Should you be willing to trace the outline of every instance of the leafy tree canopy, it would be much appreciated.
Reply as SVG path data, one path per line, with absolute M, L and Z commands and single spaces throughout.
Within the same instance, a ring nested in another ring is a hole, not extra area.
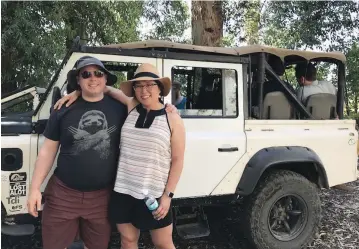
M 188 10 L 182 1 L 166 1 L 158 2 L 150 0 L 146 1 L 59 1 L 25 2 L 1 2 L 2 28 L 1 48 L 2 70 L 1 86 L 3 94 L 28 85 L 46 86 L 60 63 L 66 51 L 71 45 L 74 38 L 79 35 L 84 43 L 92 45 L 127 42 L 139 40 L 140 33 L 138 28 L 141 18 L 153 23 L 155 28 L 149 36 L 161 39 L 176 36 L 181 36 L 188 25 Z

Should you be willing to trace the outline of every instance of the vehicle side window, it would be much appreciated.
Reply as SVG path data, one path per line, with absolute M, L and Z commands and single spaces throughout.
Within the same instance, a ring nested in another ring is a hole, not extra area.
M 133 79 L 134 75 L 134 73 L 139 65 L 141 64 L 139 63 L 134 63 L 120 62 L 116 62 L 102 61 L 107 69 L 112 73 L 116 75 L 117 77 L 117 82 L 112 87 L 119 88 L 121 82 Z
M 208 117 L 206 116 L 217 117 L 237 117 L 237 75 L 236 70 L 230 69 L 208 68 L 190 67 L 176 66 L 171 68 L 172 74 L 173 87 L 172 92 L 172 102 L 178 109 L 182 117 L 199 116 Z

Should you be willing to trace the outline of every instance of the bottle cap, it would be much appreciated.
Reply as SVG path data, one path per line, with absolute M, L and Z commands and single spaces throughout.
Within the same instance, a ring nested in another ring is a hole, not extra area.
M 149 195 L 148 194 L 148 189 L 145 189 L 142 191 L 145 196 Z

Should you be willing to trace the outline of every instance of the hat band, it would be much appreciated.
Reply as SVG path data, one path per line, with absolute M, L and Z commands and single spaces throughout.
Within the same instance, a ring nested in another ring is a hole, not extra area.
M 134 77 L 134 79 L 142 77 L 151 77 L 155 79 L 157 78 L 161 78 L 159 76 L 153 73 L 149 72 L 139 72 L 141 73 L 137 73 Z

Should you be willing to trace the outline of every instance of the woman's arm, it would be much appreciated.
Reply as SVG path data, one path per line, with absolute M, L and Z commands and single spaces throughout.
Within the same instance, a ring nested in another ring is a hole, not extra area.
M 172 134 L 171 139 L 171 146 L 172 160 L 169 175 L 165 189 L 164 193 L 160 200 L 160 204 L 157 210 L 153 212 L 154 218 L 158 220 L 162 219 L 166 216 L 168 212 L 170 207 L 171 199 L 168 195 L 168 192 L 174 192 L 181 175 L 184 161 L 185 143 L 186 136 L 183 122 L 180 116 L 176 113 L 167 113 L 169 122 L 171 129 Z
M 184 161 L 185 143 L 186 136 L 183 121 L 180 116 L 176 113 L 168 113 L 169 122 L 172 131 L 171 142 L 171 147 L 172 159 L 171 166 L 167 183 L 165 190 L 167 192 L 174 192 L 181 175 Z
M 104 90 L 104 94 L 106 94 L 121 102 L 122 103 L 132 109 L 137 103 L 133 97 L 129 97 L 127 96 L 120 90 L 112 87 L 106 86 Z M 81 95 L 81 91 L 77 90 L 76 90 L 71 93 L 65 96 L 64 96 L 59 100 L 58 100 L 54 106 L 54 109 L 59 109 L 63 106 L 62 105 L 66 104 L 66 107 L 70 106 L 73 102 L 75 102 L 77 98 Z

